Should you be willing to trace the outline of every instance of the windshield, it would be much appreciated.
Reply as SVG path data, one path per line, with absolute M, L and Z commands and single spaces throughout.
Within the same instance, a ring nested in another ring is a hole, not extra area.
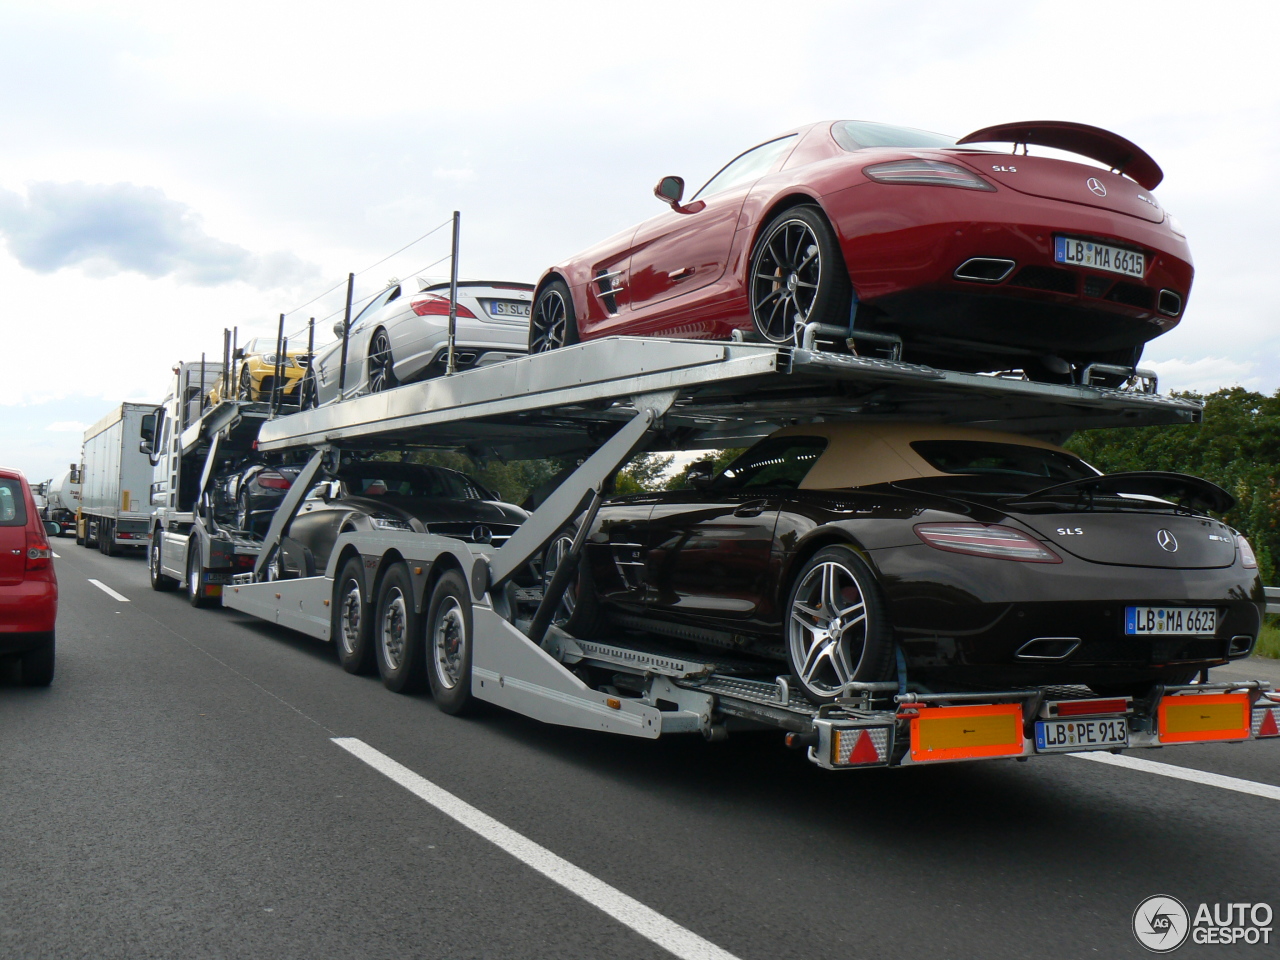
M 440 498 L 476 500 L 488 499 L 484 491 L 463 474 L 442 468 L 415 464 L 368 462 L 344 466 L 337 475 L 345 485 L 348 494 L 355 496 L 377 497 L 382 496 L 418 498 Z
M 844 121 L 834 124 L 831 135 L 844 150 L 853 151 L 865 148 L 884 147 L 924 148 L 950 147 L 956 145 L 956 138 L 931 132 L 879 123 L 860 121 Z
M 710 485 L 710 489 L 721 492 L 753 488 L 796 489 L 805 478 L 828 444 L 828 439 L 821 437 L 788 436 L 763 440 L 731 463 Z
M 704 199 L 747 182 L 752 182 L 767 174 L 780 157 L 794 145 L 797 135 L 792 134 L 756 147 L 740 155 L 723 168 L 699 190 L 694 199 Z

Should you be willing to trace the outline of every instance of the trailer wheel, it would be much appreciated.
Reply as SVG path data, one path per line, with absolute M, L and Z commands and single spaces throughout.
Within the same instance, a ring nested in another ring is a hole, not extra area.
M 848 326 L 849 308 L 852 289 L 848 271 L 834 232 L 819 208 L 809 205 L 789 208 L 774 218 L 760 235 L 751 258 L 749 283 L 751 310 L 755 331 L 769 343 L 795 343 L 797 327 L 810 321 Z
M 37 647 L 22 654 L 19 659 L 21 674 L 21 681 L 24 686 L 49 686 L 53 680 L 55 664 L 55 635 L 52 631 L 47 634 L 47 639 Z
M 212 606 L 212 600 L 204 594 L 205 580 L 205 572 L 200 559 L 199 544 L 193 536 L 188 542 L 187 571 L 187 591 L 188 599 L 193 607 L 202 608 Z
M 162 572 L 161 561 L 162 532 L 157 529 L 148 543 L 147 554 L 150 582 L 153 590 L 165 592 L 174 590 L 179 583 L 176 579 L 167 575 Z
M 433 590 L 429 607 L 426 636 L 429 665 L 427 672 L 433 696 L 438 707 L 446 713 L 456 715 L 465 711 L 471 702 L 472 636 L 471 598 L 463 575 L 456 569 L 443 574 Z
M 378 669 L 384 686 L 393 692 L 409 694 L 421 691 L 425 685 L 424 656 L 425 652 L 421 618 L 414 609 L 412 581 L 405 563 L 394 563 L 384 576 L 380 587 L 375 625 L 375 650 Z
M 562 280 L 553 280 L 539 293 L 531 311 L 528 348 L 530 353 L 539 353 L 578 343 L 579 337 L 572 299 L 568 286 Z
M 869 682 L 891 679 L 893 659 L 892 631 L 882 594 L 871 571 L 851 548 L 833 545 L 817 552 L 799 571 L 790 592 L 784 633 L 790 669 L 809 697 L 819 702 L 833 701 L 850 681 Z
M 354 674 L 367 674 L 372 671 L 373 661 L 369 606 L 365 598 L 362 583 L 363 564 L 359 557 L 351 557 L 343 565 L 335 586 L 331 631 L 339 661 L 346 672 Z

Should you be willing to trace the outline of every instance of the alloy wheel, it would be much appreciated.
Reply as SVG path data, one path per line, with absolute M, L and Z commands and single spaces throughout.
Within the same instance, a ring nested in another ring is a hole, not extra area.
M 788 219 L 776 225 L 762 243 L 755 258 L 751 283 L 751 300 L 753 316 L 757 330 L 768 340 L 775 343 L 792 342 L 796 335 L 796 328 L 806 323 L 814 307 L 822 277 L 823 264 L 818 238 L 809 224 L 799 219 Z
M 543 567 L 543 584 L 544 594 L 549 588 L 555 573 L 571 549 L 574 539 L 568 535 L 557 537 L 547 549 Z M 556 609 L 553 619 L 557 625 L 563 625 L 572 618 L 577 601 L 575 587 L 571 584 L 565 590 Z
M 397 588 L 393 588 L 387 595 L 385 607 L 382 614 L 379 641 L 379 649 L 386 667 L 392 671 L 398 670 L 404 665 L 408 648 L 408 618 L 404 594 Z
M 440 684 L 446 689 L 452 690 L 461 682 L 464 673 L 466 648 L 468 641 L 466 623 L 462 609 L 456 598 L 447 595 L 443 600 L 432 630 L 432 652 L 433 668 Z
M 348 657 L 355 657 L 360 642 L 362 627 L 362 600 L 360 586 L 353 580 L 349 580 L 340 602 L 339 619 L 339 635 L 338 640 L 342 647 L 344 654 Z
M 867 647 L 867 617 L 866 600 L 853 572 L 843 564 L 835 561 L 825 561 L 809 570 L 795 591 L 790 611 L 787 632 L 792 664 L 802 685 L 808 690 L 824 698 L 839 694 L 856 675 Z
M 560 348 L 565 345 L 569 312 L 568 305 L 559 291 L 552 289 L 544 292 L 538 299 L 534 306 L 531 317 L 530 353 L 538 353 Z
M 395 385 L 393 369 L 393 361 L 389 337 L 385 331 L 379 330 L 375 335 L 370 346 L 368 383 L 370 392 L 379 392 L 389 389 Z

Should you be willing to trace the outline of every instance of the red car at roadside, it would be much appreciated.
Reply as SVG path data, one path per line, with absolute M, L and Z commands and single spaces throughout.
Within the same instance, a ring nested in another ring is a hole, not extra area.
M 55 625 L 57 610 L 58 588 L 47 527 L 57 525 L 41 520 L 29 485 L 21 472 L 0 467 L 0 659 L 16 658 L 20 663 L 22 684 L 29 686 L 48 686 L 53 680 L 55 656 Z
M 1151 156 L 1118 134 L 1083 124 L 1055 121 L 1003 124 L 956 138 L 879 123 L 840 121 L 815 124 L 785 133 L 738 155 L 686 202 L 683 179 L 666 176 L 654 191 L 670 210 L 551 267 L 538 282 L 531 319 L 531 353 L 610 335 L 727 339 L 736 334 L 773 343 L 797 343 L 805 325 L 834 348 L 975 372 L 1022 369 L 1031 379 L 1081 383 L 1091 363 L 1133 369 L 1147 342 L 1173 328 L 1182 318 L 1194 275 L 1186 238 L 1152 193 L 1164 175 Z M 1042 146 L 1076 155 L 1082 163 L 1049 155 Z

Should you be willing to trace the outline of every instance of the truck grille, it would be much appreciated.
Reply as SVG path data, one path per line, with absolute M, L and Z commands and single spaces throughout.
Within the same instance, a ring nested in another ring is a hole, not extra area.
M 502 546 L 519 527 L 514 524 L 484 523 L 469 521 L 426 523 L 428 532 L 446 536 L 472 543 L 488 543 L 496 547 Z

